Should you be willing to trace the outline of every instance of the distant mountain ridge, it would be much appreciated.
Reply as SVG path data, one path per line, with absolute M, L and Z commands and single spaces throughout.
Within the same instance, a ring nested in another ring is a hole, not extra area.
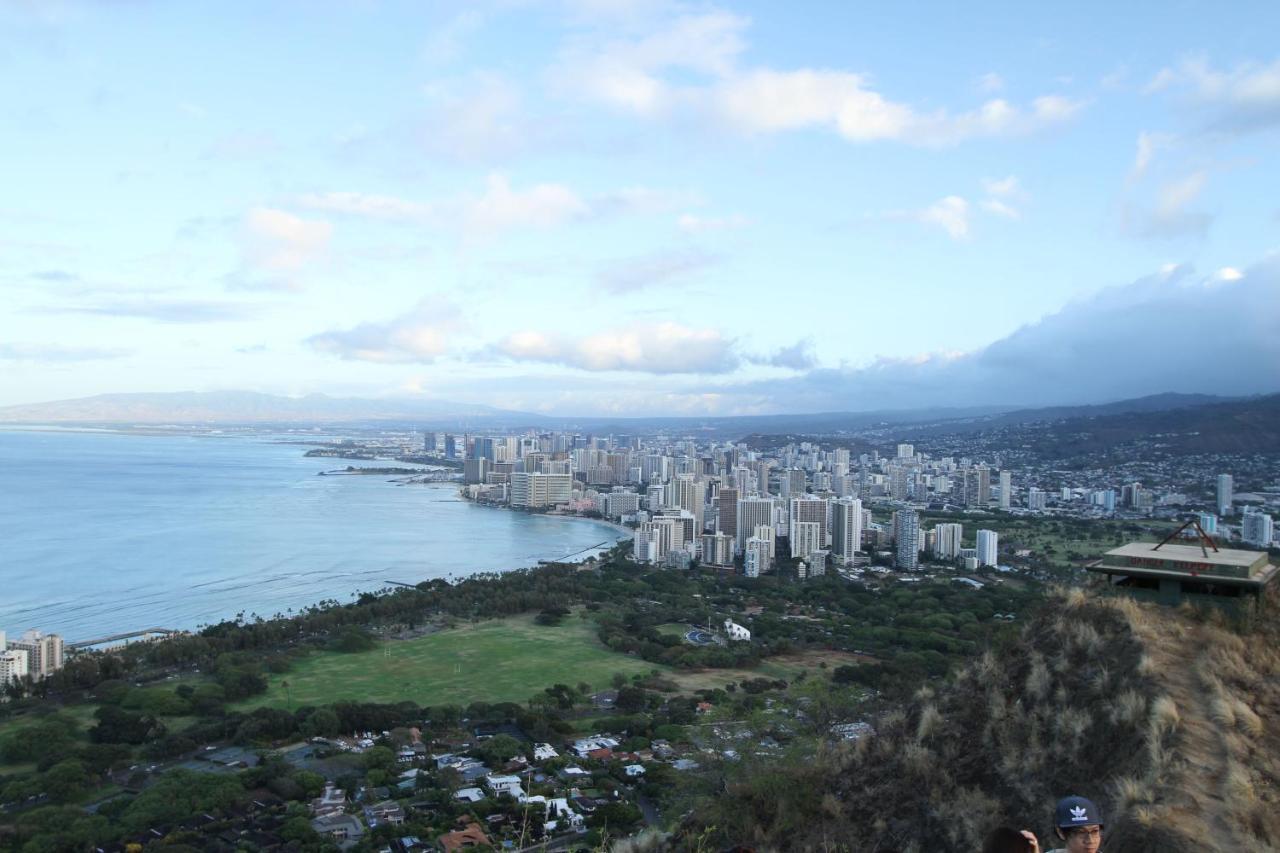
M 1157 441 L 1164 452 L 1185 453 L 1280 453 L 1280 393 L 1241 399 L 1169 394 L 1097 406 L 1071 407 L 1017 411 L 972 421 L 909 426 L 902 431 L 904 440 L 936 439 L 945 441 L 947 436 L 972 436 L 1022 430 L 1016 443 L 1033 448 L 1042 456 L 1064 458 L 1093 456 L 1135 442 Z
M 215 391 L 207 392 L 151 392 L 112 394 L 35 404 L 0 407 L 0 423 L 174 425 L 363 424 L 373 426 L 567 429 L 595 433 L 639 433 L 666 430 L 711 433 L 724 438 L 741 438 L 750 434 L 829 435 L 883 429 L 901 430 L 904 441 L 913 435 L 928 436 L 992 430 L 1022 424 L 1078 419 L 1092 423 L 1099 419 L 1194 411 L 1203 407 L 1237 402 L 1234 398 L 1170 393 L 1100 404 L 1029 409 L 1012 406 L 993 406 L 729 416 L 628 417 L 606 416 L 551 416 L 441 400 L 341 398 L 320 394 L 290 397 L 243 391 Z
M 243 391 L 212 391 L 208 392 L 153 392 L 110 394 L 37 404 L 0 407 L 0 423 L 239 424 L 359 422 L 368 421 L 459 421 L 477 419 L 537 421 L 541 416 L 503 410 L 488 406 L 436 400 L 337 398 L 322 394 L 312 394 L 297 398 Z

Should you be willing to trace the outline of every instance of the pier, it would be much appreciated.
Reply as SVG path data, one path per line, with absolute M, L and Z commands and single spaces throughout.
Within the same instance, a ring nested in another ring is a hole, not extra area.
M 115 634 L 100 638 L 67 644 L 67 648 L 75 650 L 90 649 L 99 646 L 128 641 L 134 639 L 150 640 L 155 638 L 171 636 L 182 632 L 174 629 L 154 627 L 132 632 Z

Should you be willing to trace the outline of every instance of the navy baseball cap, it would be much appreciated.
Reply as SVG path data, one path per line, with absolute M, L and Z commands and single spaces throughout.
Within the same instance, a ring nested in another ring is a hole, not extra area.
M 1067 828 L 1103 824 L 1101 813 L 1093 802 L 1085 798 L 1077 796 L 1070 796 L 1059 801 L 1055 809 L 1055 825 L 1059 828 Z

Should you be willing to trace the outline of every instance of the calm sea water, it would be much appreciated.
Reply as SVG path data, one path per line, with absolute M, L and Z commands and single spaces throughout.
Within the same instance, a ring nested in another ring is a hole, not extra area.
M 304 457 L 305 447 L 274 443 L 269 438 L 0 430 L 0 627 L 13 634 L 30 627 L 60 633 L 70 642 L 149 627 L 190 628 L 237 615 L 286 613 L 326 599 L 349 600 L 356 591 L 379 589 L 389 581 L 405 582 L 530 566 L 619 538 L 613 527 L 588 520 L 544 518 L 461 502 L 453 485 L 399 485 L 382 476 L 317 476 L 318 472 L 347 466 L 397 465 Z

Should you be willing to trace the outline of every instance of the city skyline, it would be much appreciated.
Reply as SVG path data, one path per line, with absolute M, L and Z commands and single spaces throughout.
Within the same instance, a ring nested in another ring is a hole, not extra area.
M 1000 6 L 931 9 L 930 24 L 837 4 L 585 2 L 554 3 L 249 5 L 21 4 L 0 9 L 6 40 L 0 155 L 16 166 L 0 209 L 0 406 L 123 392 L 245 389 L 275 394 L 429 398 L 553 415 L 710 415 L 1102 402 L 1170 391 L 1239 395 L 1280 391 L 1280 212 L 1268 187 L 1280 176 L 1274 152 L 1280 121 L 1280 57 L 1268 35 L 1280 20 L 1274 5 L 1100 6 L 1008 16 Z

